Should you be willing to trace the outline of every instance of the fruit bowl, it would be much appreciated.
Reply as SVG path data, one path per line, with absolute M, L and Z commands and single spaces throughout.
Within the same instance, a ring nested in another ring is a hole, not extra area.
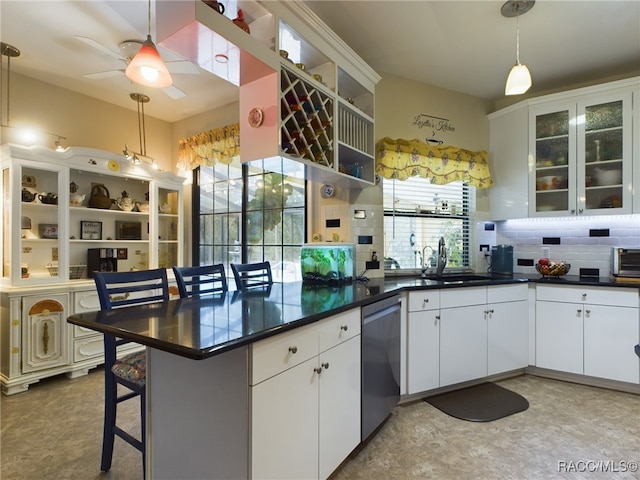
M 553 276 L 557 277 L 562 276 L 566 274 L 570 271 L 570 264 L 562 262 L 551 262 L 547 265 L 543 265 L 538 263 L 534 266 L 538 272 L 544 276 Z

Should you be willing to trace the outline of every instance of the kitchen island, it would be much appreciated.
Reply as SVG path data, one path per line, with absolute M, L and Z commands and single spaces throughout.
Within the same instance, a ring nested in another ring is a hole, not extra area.
M 318 344 L 319 332 L 327 322 L 359 320 L 361 307 L 404 291 L 438 290 L 526 283 L 532 279 L 524 277 L 519 278 L 460 280 L 450 277 L 445 280 L 426 280 L 414 277 L 394 277 L 333 287 L 306 286 L 301 283 L 277 284 L 263 291 L 239 292 L 174 300 L 164 303 L 72 315 L 68 322 L 135 341 L 147 346 L 148 478 L 260 478 L 255 466 L 255 438 L 256 396 L 254 388 L 262 380 L 256 380 L 256 346 L 291 338 L 299 342 L 311 337 L 317 350 L 297 363 L 321 362 Z M 285 400 L 296 406 L 300 391 L 278 387 L 272 405 Z M 274 440 L 296 434 L 305 427 L 292 430 L 284 426 L 271 432 Z M 351 345 L 358 343 L 359 324 L 352 324 L 347 337 Z M 602 278 L 597 283 L 601 286 L 619 286 Z M 565 279 L 559 283 L 581 283 L 577 277 Z M 283 455 L 294 460 L 298 454 L 288 451 Z M 268 415 L 269 408 L 261 408 L 261 415 Z M 359 378 L 350 382 L 359 387 Z M 287 365 L 288 373 L 296 369 Z M 319 473 L 312 478 L 328 476 Z M 348 456 L 352 448 L 341 457 Z

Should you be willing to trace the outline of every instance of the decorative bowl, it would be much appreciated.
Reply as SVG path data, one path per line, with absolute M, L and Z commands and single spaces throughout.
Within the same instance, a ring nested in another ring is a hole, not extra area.
M 570 271 L 571 265 L 567 263 L 563 262 L 552 262 L 548 265 L 542 265 L 538 263 L 535 266 L 537 271 L 544 276 L 552 276 L 557 277 L 562 276 L 566 274 Z

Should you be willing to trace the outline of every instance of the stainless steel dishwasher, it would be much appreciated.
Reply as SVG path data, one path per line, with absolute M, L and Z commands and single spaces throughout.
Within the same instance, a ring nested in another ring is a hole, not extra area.
M 382 424 L 400 400 L 400 297 L 396 295 L 366 306 L 362 308 L 362 370 L 361 439 L 365 440 Z

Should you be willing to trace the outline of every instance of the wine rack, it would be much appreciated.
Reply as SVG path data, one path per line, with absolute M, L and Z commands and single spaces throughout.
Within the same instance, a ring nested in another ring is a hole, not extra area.
M 329 168 L 335 168 L 334 144 L 333 99 L 314 86 L 311 80 L 301 78 L 302 71 L 299 73 L 291 71 L 283 66 L 281 72 L 281 149 L 290 156 L 296 156 Z

